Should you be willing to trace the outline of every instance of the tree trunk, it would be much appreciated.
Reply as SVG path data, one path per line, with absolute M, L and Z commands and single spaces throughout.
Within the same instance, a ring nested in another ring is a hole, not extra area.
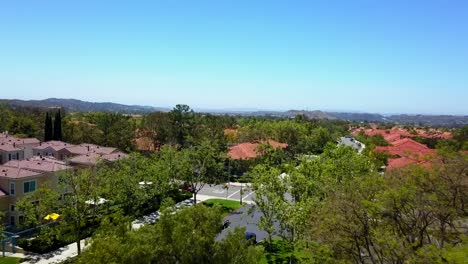
M 81 253 L 81 244 L 80 237 L 78 237 L 77 242 L 77 250 L 79 256 Z
M 194 199 L 194 204 L 197 204 L 197 192 L 195 192 L 193 193 Z
M 80 226 L 79 223 L 77 227 L 75 227 L 76 229 L 76 235 L 77 251 L 78 255 L 82 254 L 81 253 L 81 242 L 80 244 L 81 237 Z

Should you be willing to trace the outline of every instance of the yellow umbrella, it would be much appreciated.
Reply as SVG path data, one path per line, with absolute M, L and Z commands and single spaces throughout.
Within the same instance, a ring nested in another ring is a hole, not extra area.
M 60 215 L 56 213 L 51 213 L 53 214 L 49 214 L 45 217 L 43 218 L 46 220 L 54 220 L 54 221 L 58 219 L 60 216 Z

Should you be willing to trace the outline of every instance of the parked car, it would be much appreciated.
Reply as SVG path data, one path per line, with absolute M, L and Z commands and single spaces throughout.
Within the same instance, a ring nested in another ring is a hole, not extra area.
M 246 232 L 245 235 L 246 240 L 250 241 L 254 244 L 258 243 L 257 242 L 257 237 L 255 233 L 251 232 Z
M 193 188 L 190 184 L 186 183 L 183 184 L 179 186 L 179 189 L 182 190 L 190 192 L 193 192 Z

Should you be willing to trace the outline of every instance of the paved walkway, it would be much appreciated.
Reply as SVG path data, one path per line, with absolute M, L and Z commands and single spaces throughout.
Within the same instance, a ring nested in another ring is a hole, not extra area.
M 61 263 L 69 258 L 74 257 L 78 255 L 77 246 L 75 242 L 66 246 L 45 254 L 20 254 L 8 255 L 11 256 L 20 257 L 28 260 L 20 263 L 29 264 L 44 264 Z M 85 247 L 85 240 L 81 240 L 81 245 L 82 251 Z

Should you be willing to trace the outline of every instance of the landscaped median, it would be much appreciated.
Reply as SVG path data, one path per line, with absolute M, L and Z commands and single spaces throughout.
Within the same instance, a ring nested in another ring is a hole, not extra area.
M 237 201 L 222 199 L 209 199 L 205 201 L 204 200 L 203 204 L 209 207 L 219 206 L 222 210 L 223 216 L 226 216 L 235 211 L 247 204 L 245 203 L 241 204 L 239 203 L 241 202 Z

